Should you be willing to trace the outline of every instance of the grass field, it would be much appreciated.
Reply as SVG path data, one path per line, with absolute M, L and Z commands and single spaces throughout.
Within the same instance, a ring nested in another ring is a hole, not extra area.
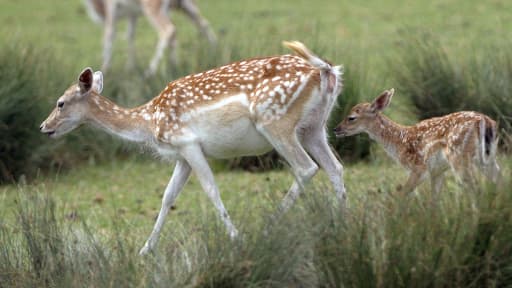
M 485 183 L 472 187 L 459 186 L 451 177 L 438 203 L 432 203 L 428 185 L 421 186 L 415 194 L 407 198 L 398 197 L 395 189 L 406 180 L 405 171 L 390 161 L 376 145 L 368 160 L 346 165 L 345 178 L 349 199 L 348 212 L 341 217 L 326 175 L 319 173 L 297 204 L 279 223 L 271 223 L 270 217 L 293 180 L 287 169 L 258 173 L 226 170 L 224 163 L 212 162 L 223 199 L 233 221 L 245 235 L 237 241 L 229 241 L 211 203 L 201 190 L 196 177 L 191 178 L 168 217 L 156 255 L 142 258 L 136 254 L 149 234 L 159 209 L 162 193 L 172 172 L 172 165 L 154 160 L 150 152 L 140 156 L 132 150 L 114 161 L 91 158 L 61 171 L 44 171 L 31 182 L 0 186 L 0 287 L 358 287 L 506 287 L 512 285 L 512 200 L 510 192 L 512 161 L 509 155 L 499 155 L 505 177 L 503 186 L 498 187 Z M 352 1 L 214 1 L 198 0 L 200 8 L 219 36 L 219 47 L 212 52 L 205 41 L 198 41 L 197 32 L 182 14 L 173 15 L 178 31 L 180 65 L 176 74 L 162 67 L 156 77 L 147 81 L 139 79 L 154 50 L 156 35 L 145 20 L 139 22 L 137 37 L 138 69 L 131 75 L 123 69 L 126 57 L 123 22 L 114 49 L 114 70 L 105 77 L 106 90 L 128 95 L 115 96 L 122 104 L 133 105 L 151 98 L 172 78 L 247 57 L 284 53 L 281 40 L 300 39 L 324 58 L 368 73 L 362 85 L 374 93 L 397 86 L 389 65 L 401 58 L 396 49 L 409 36 L 433 35 L 455 59 L 472 57 L 481 49 L 494 45 L 508 45 L 512 34 L 512 3 L 508 1 Z M 0 45 L 33 46 L 54 55 L 62 69 L 53 63 L 47 64 L 59 79 L 53 95 L 36 98 L 50 111 L 54 101 L 86 65 L 98 69 L 101 64 L 102 29 L 87 18 L 81 1 L 20 1 L 0 0 Z M 388 113 L 403 124 L 416 121 L 409 99 L 401 98 L 399 90 Z M 87 130 L 90 136 L 104 132 Z M 365 96 L 368 101 L 377 94 Z

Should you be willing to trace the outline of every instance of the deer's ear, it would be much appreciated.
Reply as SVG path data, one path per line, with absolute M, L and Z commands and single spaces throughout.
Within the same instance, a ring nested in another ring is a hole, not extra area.
M 371 107 L 371 111 L 374 112 L 379 112 L 383 110 L 390 104 L 392 96 L 393 96 L 394 92 L 394 88 L 389 89 L 391 90 L 387 90 L 383 92 L 372 102 Z
M 99 94 L 102 92 L 103 88 L 103 75 L 101 71 L 95 71 L 93 75 L 93 80 L 92 87 L 93 91 L 94 91 Z
M 93 85 L 93 70 L 87 66 L 80 74 L 78 78 L 78 83 L 82 94 L 88 93 L 91 89 Z

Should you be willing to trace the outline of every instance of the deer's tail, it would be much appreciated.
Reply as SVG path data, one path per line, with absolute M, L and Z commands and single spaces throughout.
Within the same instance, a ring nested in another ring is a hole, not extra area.
M 496 122 L 493 121 L 485 117 L 480 120 L 479 126 L 480 142 L 481 154 L 481 158 L 484 165 L 490 164 L 490 160 L 494 159 L 496 156 L 499 139 L 497 132 Z
M 335 97 L 341 92 L 342 86 L 342 82 L 343 66 L 332 66 L 328 61 L 324 60 L 313 53 L 302 43 L 298 41 L 283 41 L 283 45 L 288 48 L 294 51 L 299 56 L 304 59 L 312 65 L 320 70 L 322 82 L 322 89 Z

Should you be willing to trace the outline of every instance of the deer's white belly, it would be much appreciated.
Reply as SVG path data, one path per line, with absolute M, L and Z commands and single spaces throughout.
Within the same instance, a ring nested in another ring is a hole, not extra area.
M 189 120 L 188 127 L 202 147 L 203 151 L 207 156 L 217 158 L 230 158 L 240 156 L 259 155 L 271 150 L 272 146 L 263 135 L 258 132 L 252 120 L 249 112 L 247 98 L 243 93 L 239 95 L 225 99 L 223 104 L 218 103 L 211 106 L 202 107 L 194 112 L 193 120 Z

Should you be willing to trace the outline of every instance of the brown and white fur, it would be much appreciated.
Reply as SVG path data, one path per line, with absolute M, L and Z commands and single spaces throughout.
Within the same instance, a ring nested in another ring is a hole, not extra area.
M 383 146 L 388 154 L 410 172 L 409 178 L 401 190 L 405 192 L 412 192 L 429 174 L 433 191 L 436 195 L 441 189 L 444 182 L 444 172 L 451 168 L 463 180 L 468 180 L 472 173 L 474 168 L 479 168 L 490 180 L 497 181 L 500 169 L 496 161 L 496 153 L 498 140 L 496 122 L 487 116 L 476 112 L 457 112 L 445 116 L 428 119 L 411 126 L 403 126 L 392 121 L 381 113 L 389 104 L 394 93 L 394 88 L 384 92 L 371 103 L 361 103 L 354 106 L 347 117 L 335 128 L 336 137 L 343 137 L 365 132 L 373 139 Z
M 251 59 L 233 63 L 211 70 L 182 78 L 172 82 L 156 97 L 146 104 L 132 109 L 122 108 L 100 95 L 103 85 L 101 72 L 94 72 L 88 67 L 79 75 L 77 84 L 72 85 L 57 101 L 57 106 L 40 127 L 41 131 L 53 138 L 69 132 L 83 123 L 88 123 L 126 139 L 148 145 L 164 157 L 177 161 L 173 174 L 163 196 L 162 206 L 152 233 L 140 253 L 146 253 L 155 247 L 166 215 L 193 170 L 196 174 L 202 187 L 214 204 L 230 235 L 234 237 L 238 234 L 223 204 L 206 158 L 229 158 L 238 156 L 262 154 L 274 148 L 290 165 L 295 179 L 279 210 L 281 214 L 291 206 L 306 184 L 318 170 L 318 165 L 325 170 L 342 205 L 346 198 L 343 180 L 343 168 L 328 146 L 325 127 L 328 116 L 342 88 L 340 66 L 334 67 L 310 52 L 301 42 L 284 42 L 287 46 L 301 56 L 286 55 Z
M 110 67 L 113 43 L 115 38 L 117 21 L 123 18 L 128 18 L 128 28 L 127 32 L 128 48 L 128 58 L 127 67 L 133 67 L 135 63 L 135 45 L 134 43 L 136 23 L 139 16 L 143 15 L 148 19 L 153 28 L 157 31 L 159 40 L 147 71 L 147 75 L 151 75 L 155 73 L 166 48 L 169 48 L 170 57 L 169 58 L 171 65 L 176 65 L 176 29 L 169 17 L 170 10 L 180 10 L 184 12 L 197 27 L 201 33 L 212 45 L 216 44 L 216 37 L 207 20 L 202 16 L 198 7 L 194 0 L 83 0 L 85 4 L 88 15 L 96 22 L 104 24 L 103 51 L 103 61 L 102 70 L 107 71 Z

